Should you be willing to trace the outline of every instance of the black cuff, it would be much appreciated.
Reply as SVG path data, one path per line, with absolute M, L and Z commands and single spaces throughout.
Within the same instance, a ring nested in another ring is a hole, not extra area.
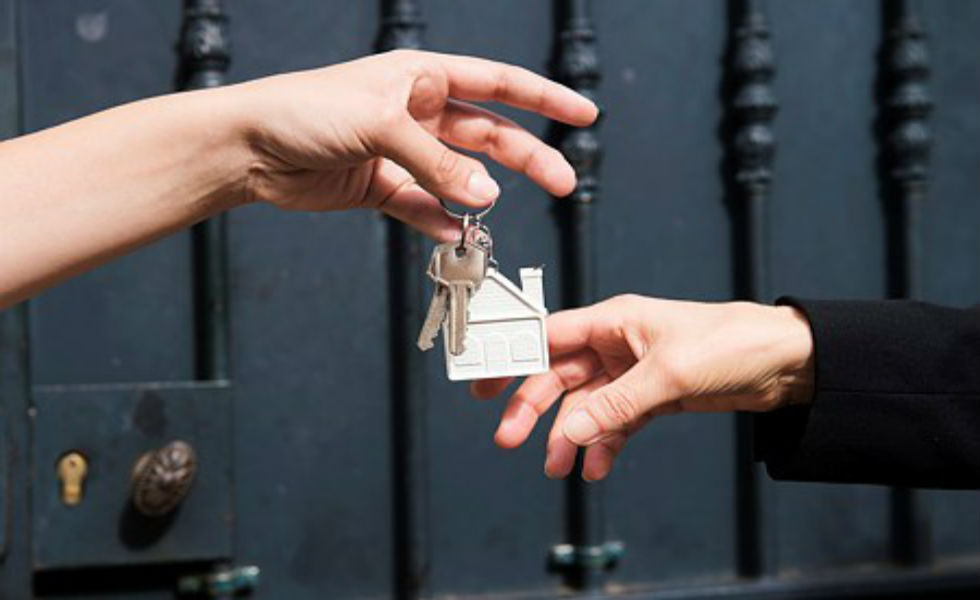
M 790 480 L 876 483 L 913 486 L 971 488 L 980 486 L 980 443 L 978 439 L 978 366 L 980 350 L 977 340 L 977 312 L 938 307 L 914 302 L 827 302 L 781 298 L 777 303 L 793 305 L 809 320 L 814 342 L 814 397 L 810 405 L 791 406 L 754 417 L 755 457 L 764 462 L 771 477 Z

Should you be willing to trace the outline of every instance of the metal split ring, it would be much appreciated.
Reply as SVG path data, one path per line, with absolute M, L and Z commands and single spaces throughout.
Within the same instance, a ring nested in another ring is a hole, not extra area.
M 496 203 L 496 199 L 480 212 L 476 213 L 465 212 L 459 213 L 452 210 L 449 206 L 442 198 L 438 198 L 440 204 L 447 215 L 455 219 L 462 221 L 467 218 L 478 224 L 494 207 Z

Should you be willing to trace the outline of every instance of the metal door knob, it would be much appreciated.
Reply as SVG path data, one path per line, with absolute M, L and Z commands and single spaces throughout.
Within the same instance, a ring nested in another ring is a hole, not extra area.
M 194 480 L 197 470 L 197 457 L 191 445 L 181 440 L 176 440 L 157 450 L 145 453 L 137 459 L 132 472 L 132 488 L 131 493 L 133 505 L 142 515 L 154 517 L 164 515 L 175 509 L 187 494 Z

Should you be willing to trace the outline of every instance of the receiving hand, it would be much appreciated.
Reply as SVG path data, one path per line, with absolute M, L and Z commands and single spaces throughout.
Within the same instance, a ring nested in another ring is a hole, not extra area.
M 809 402 L 813 392 L 812 340 L 807 320 L 791 306 L 774 307 L 742 302 L 712 304 L 664 300 L 628 295 L 616 297 L 588 307 L 556 313 L 548 318 L 547 329 L 552 360 L 549 372 L 528 377 L 509 399 L 494 440 L 506 449 L 518 446 L 528 438 L 537 421 L 564 393 L 563 400 L 549 434 L 545 471 L 550 478 L 566 477 L 573 468 L 577 446 L 586 447 L 582 476 L 587 480 L 604 479 L 629 436 L 655 417 L 681 412 L 766 411 L 791 403 Z M 470 391 L 479 398 L 489 398 L 502 392 L 511 379 L 474 381 Z
M 249 174 L 248 195 L 252 199 L 268 201 L 283 208 L 301 210 L 336 210 L 350 208 L 378 208 L 436 238 L 448 239 L 458 234 L 458 224 L 443 213 L 436 196 L 470 207 L 484 207 L 497 198 L 500 189 L 480 162 L 446 145 L 484 153 L 504 166 L 522 172 L 554 196 L 568 195 L 575 186 L 575 173 L 560 153 L 511 121 L 468 102 L 495 101 L 532 111 L 573 126 L 591 125 L 599 112 L 594 104 L 576 92 L 521 68 L 475 58 L 414 51 L 395 51 L 316 70 L 271 77 L 226 89 L 244 93 L 249 120 L 247 138 L 255 158 Z

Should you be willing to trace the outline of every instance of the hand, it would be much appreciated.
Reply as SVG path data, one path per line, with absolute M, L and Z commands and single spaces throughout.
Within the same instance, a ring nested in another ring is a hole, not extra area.
M 522 172 L 554 196 L 568 195 L 575 186 L 575 173 L 561 154 L 516 124 L 468 101 L 495 101 L 522 108 L 571 125 L 586 126 L 597 118 L 597 107 L 581 95 L 522 68 L 474 58 L 413 51 L 395 51 L 317 70 L 276 76 L 235 87 L 248 91 L 247 111 L 251 115 L 248 138 L 255 156 L 250 172 L 248 196 L 286 208 L 301 210 L 335 210 L 351 208 L 378 208 L 438 239 L 448 239 L 458 234 L 458 223 L 446 216 L 435 197 L 471 207 L 483 207 L 496 199 L 500 191 L 481 162 L 456 151 L 445 144 L 484 153 L 504 166 Z
M 773 307 L 743 302 L 715 304 L 663 300 L 630 295 L 616 297 L 589 307 L 556 313 L 546 322 L 552 361 L 549 372 L 528 377 L 511 396 L 495 436 L 496 444 L 510 449 L 526 441 L 539 417 L 561 396 L 565 394 L 549 435 L 545 472 L 550 478 L 566 477 L 573 468 L 577 446 L 586 447 L 582 478 L 599 481 L 609 473 L 614 459 L 631 435 L 654 417 L 681 412 L 766 411 L 791 403 L 810 402 L 813 384 L 812 341 L 808 323 L 796 309 L 786 306 Z M 470 389 L 476 397 L 489 398 L 502 392 L 511 379 L 474 381 Z

